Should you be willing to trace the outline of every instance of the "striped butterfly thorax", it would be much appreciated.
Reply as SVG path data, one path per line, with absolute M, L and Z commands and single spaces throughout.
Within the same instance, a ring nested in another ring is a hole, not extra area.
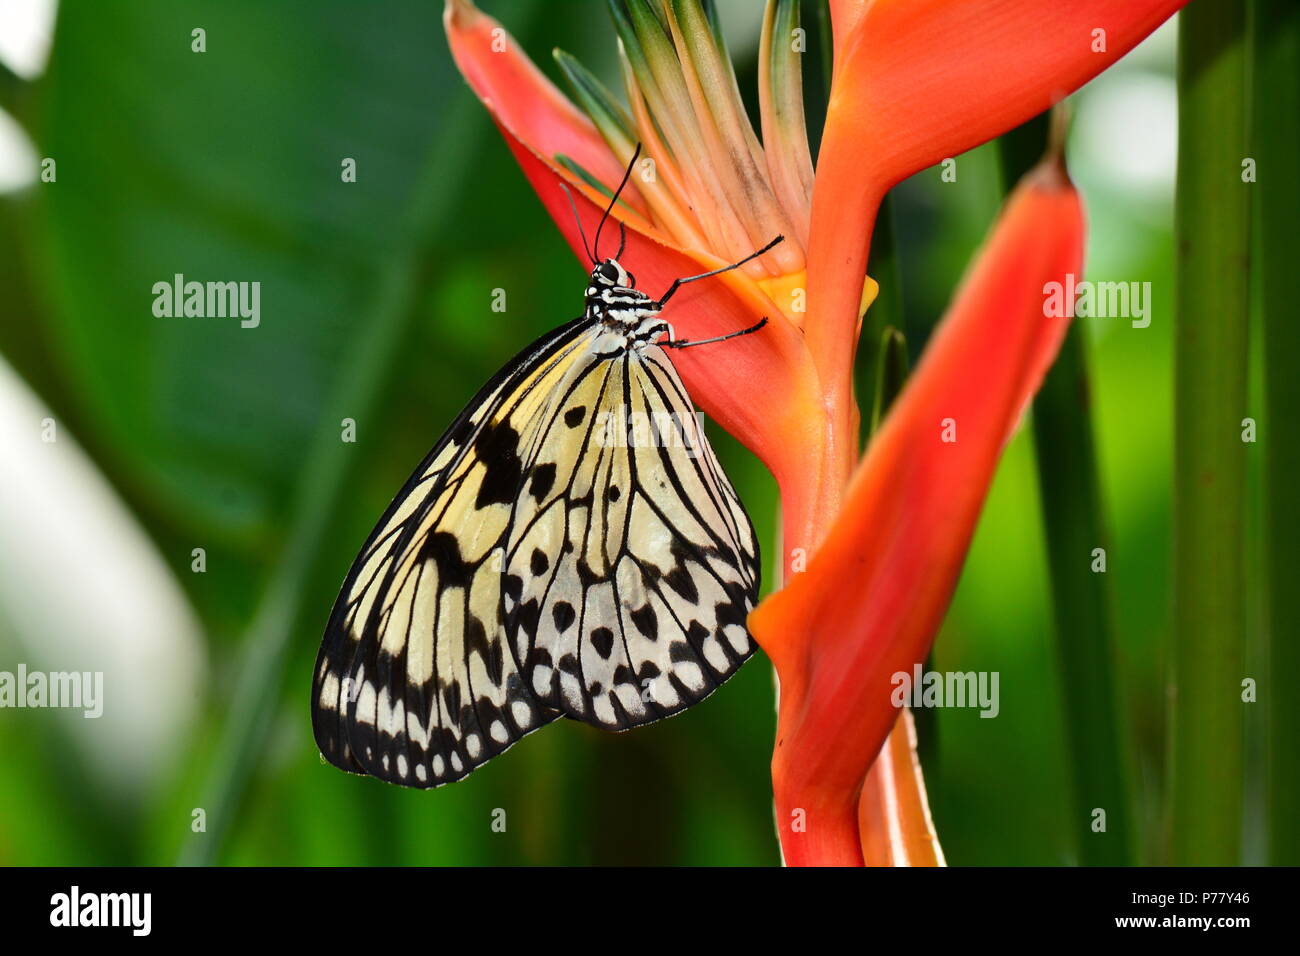
M 699 425 L 692 403 L 665 349 L 703 343 L 675 342 L 659 308 L 678 284 L 656 302 L 638 289 L 616 257 L 596 262 L 587 288 L 585 314 L 527 347 L 475 396 L 400 490 L 351 566 L 328 623 L 313 675 L 313 726 L 319 750 L 336 767 L 408 786 L 431 787 L 454 781 L 548 722 L 565 715 L 608 730 L 626 730 L 676 713 L 710 695 L 754 650 L 744 621 L 757 601 L 760 557 L 751 523 Z

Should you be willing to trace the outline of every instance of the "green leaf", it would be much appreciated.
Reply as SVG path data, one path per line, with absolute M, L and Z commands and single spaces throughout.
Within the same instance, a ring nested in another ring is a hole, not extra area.
M 42 152 L 57 160 L 57 182 L 44 186 L 44 287 L 52 308 L 53 341 L 81 421 L 123 486 L 183 532 L 263 550 L 321 429 L 339 431 L 339 421 L 321 417 L 373 316 L 372 290 L 425 224 L 405 213 L 438 139 L 441 92 L 459 81 L 442 49 L 439 10 L 423 2 L 391 5 L 382 17 L 362 16 L 352 3 L 324 2 L 291 23 L 274 6 L 243 0 L 216 5 L 150 0 L 124 5 L 72 2 L 62 5 L 37 130 Z M 157 318 L 153 287 L 179 274 L 188 280 L 260 283 L 260 322 L 245 329 L 237 318 Z M 343 162 L 356 160 L 356 182 L 344 182 Z M 195 29 L 203 29 L 206 52 L 193 52 Z M 341 50 L 354 59 L 349 70 L 337 69 Z

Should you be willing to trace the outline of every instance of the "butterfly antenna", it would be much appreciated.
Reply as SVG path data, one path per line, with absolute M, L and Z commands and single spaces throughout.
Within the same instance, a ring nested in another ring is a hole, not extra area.
M 762 255 L 770 250 L 784 240 L 784 236 L 778 235 L 762 248 L 735 262 L 711 271 L 691 276 L 676 279 L 656 302 L 661 308 L 683 285 L 703 279 L 708 278 L 733 270 Z
M 768 321 L 767 317 L 763 317 L 759 322 L 750 327 L 715 337 L 699 340 L 673 340 L 659 343 L 663 348 L 683 348 L 716 343 L 757 332 L 766 325 Z
M 598 225 L 593 244 L 593 253 L 597 253 L 599 249 L 599 241 L 603 227 L 629 180 L 641 151 L 641 144 L 638 142 L 618 188 L 614 193 Z
M 590 262 L 594 265 L 596 261 L 595 257 L 587 241 L 580 217 L 576 207 L 576 203 L 570 190 L 566 184 L 561 181 L 560 186 L 565 192 L 572 210 L 579 233 L 582 240 L 584 252 L 588 255 Z
M 620 244 L 617 254 L 615 258 L 621 261 L 625 247 L 626 241 L 626 227 L 622 220 L 619 221 L 620 235 Z

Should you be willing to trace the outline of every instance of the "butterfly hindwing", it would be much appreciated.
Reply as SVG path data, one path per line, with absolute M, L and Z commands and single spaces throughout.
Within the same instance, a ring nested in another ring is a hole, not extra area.
M 757 597 L 758 557 L 753 529 L 706 441 L 678 376 L 661 348 L 653 346 L 615 358 L 569 393 L 550 417 L 552 433 L 541 444 L 529 471 L 547 476 L 547 494 L 521 496 L 510 527 L 505 603 L 507 633 L 538 698 L 546 706 L 606 729 L 622 730 L 673 714 L 709 695 L 753 650 L 744 622 Z

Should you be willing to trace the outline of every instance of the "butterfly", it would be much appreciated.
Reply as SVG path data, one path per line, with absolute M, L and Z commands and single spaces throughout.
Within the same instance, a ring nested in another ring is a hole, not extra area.
M 709 695 L 751 655 L 754 646 L 744 623 L 759 594 L 759 550 L 749 518 L 714 454 L 666 350 L 715 342 L 755 331 L 763 325 L 696 342 L 677 340 L 660 311 L 680 286 L 736 268 L 782 241 L 722 269 L 676 280 L 657 301 L 638 289 L 621 263 L 627 232 L 613 258 L 598 259 L 600 232 L 630 176 L 636 155 L 585 249 L 592 264 L 582 315 L 525 348 L 482 388 L 425 457 L 385 512 L 350 568 L 329 619 L 313 673 L 312 714 L 315 739 L 324 758 L 341 769 L 423 789 L 459 780 L 521 738 L 562 715 L 617 732 L 675 714 Z

